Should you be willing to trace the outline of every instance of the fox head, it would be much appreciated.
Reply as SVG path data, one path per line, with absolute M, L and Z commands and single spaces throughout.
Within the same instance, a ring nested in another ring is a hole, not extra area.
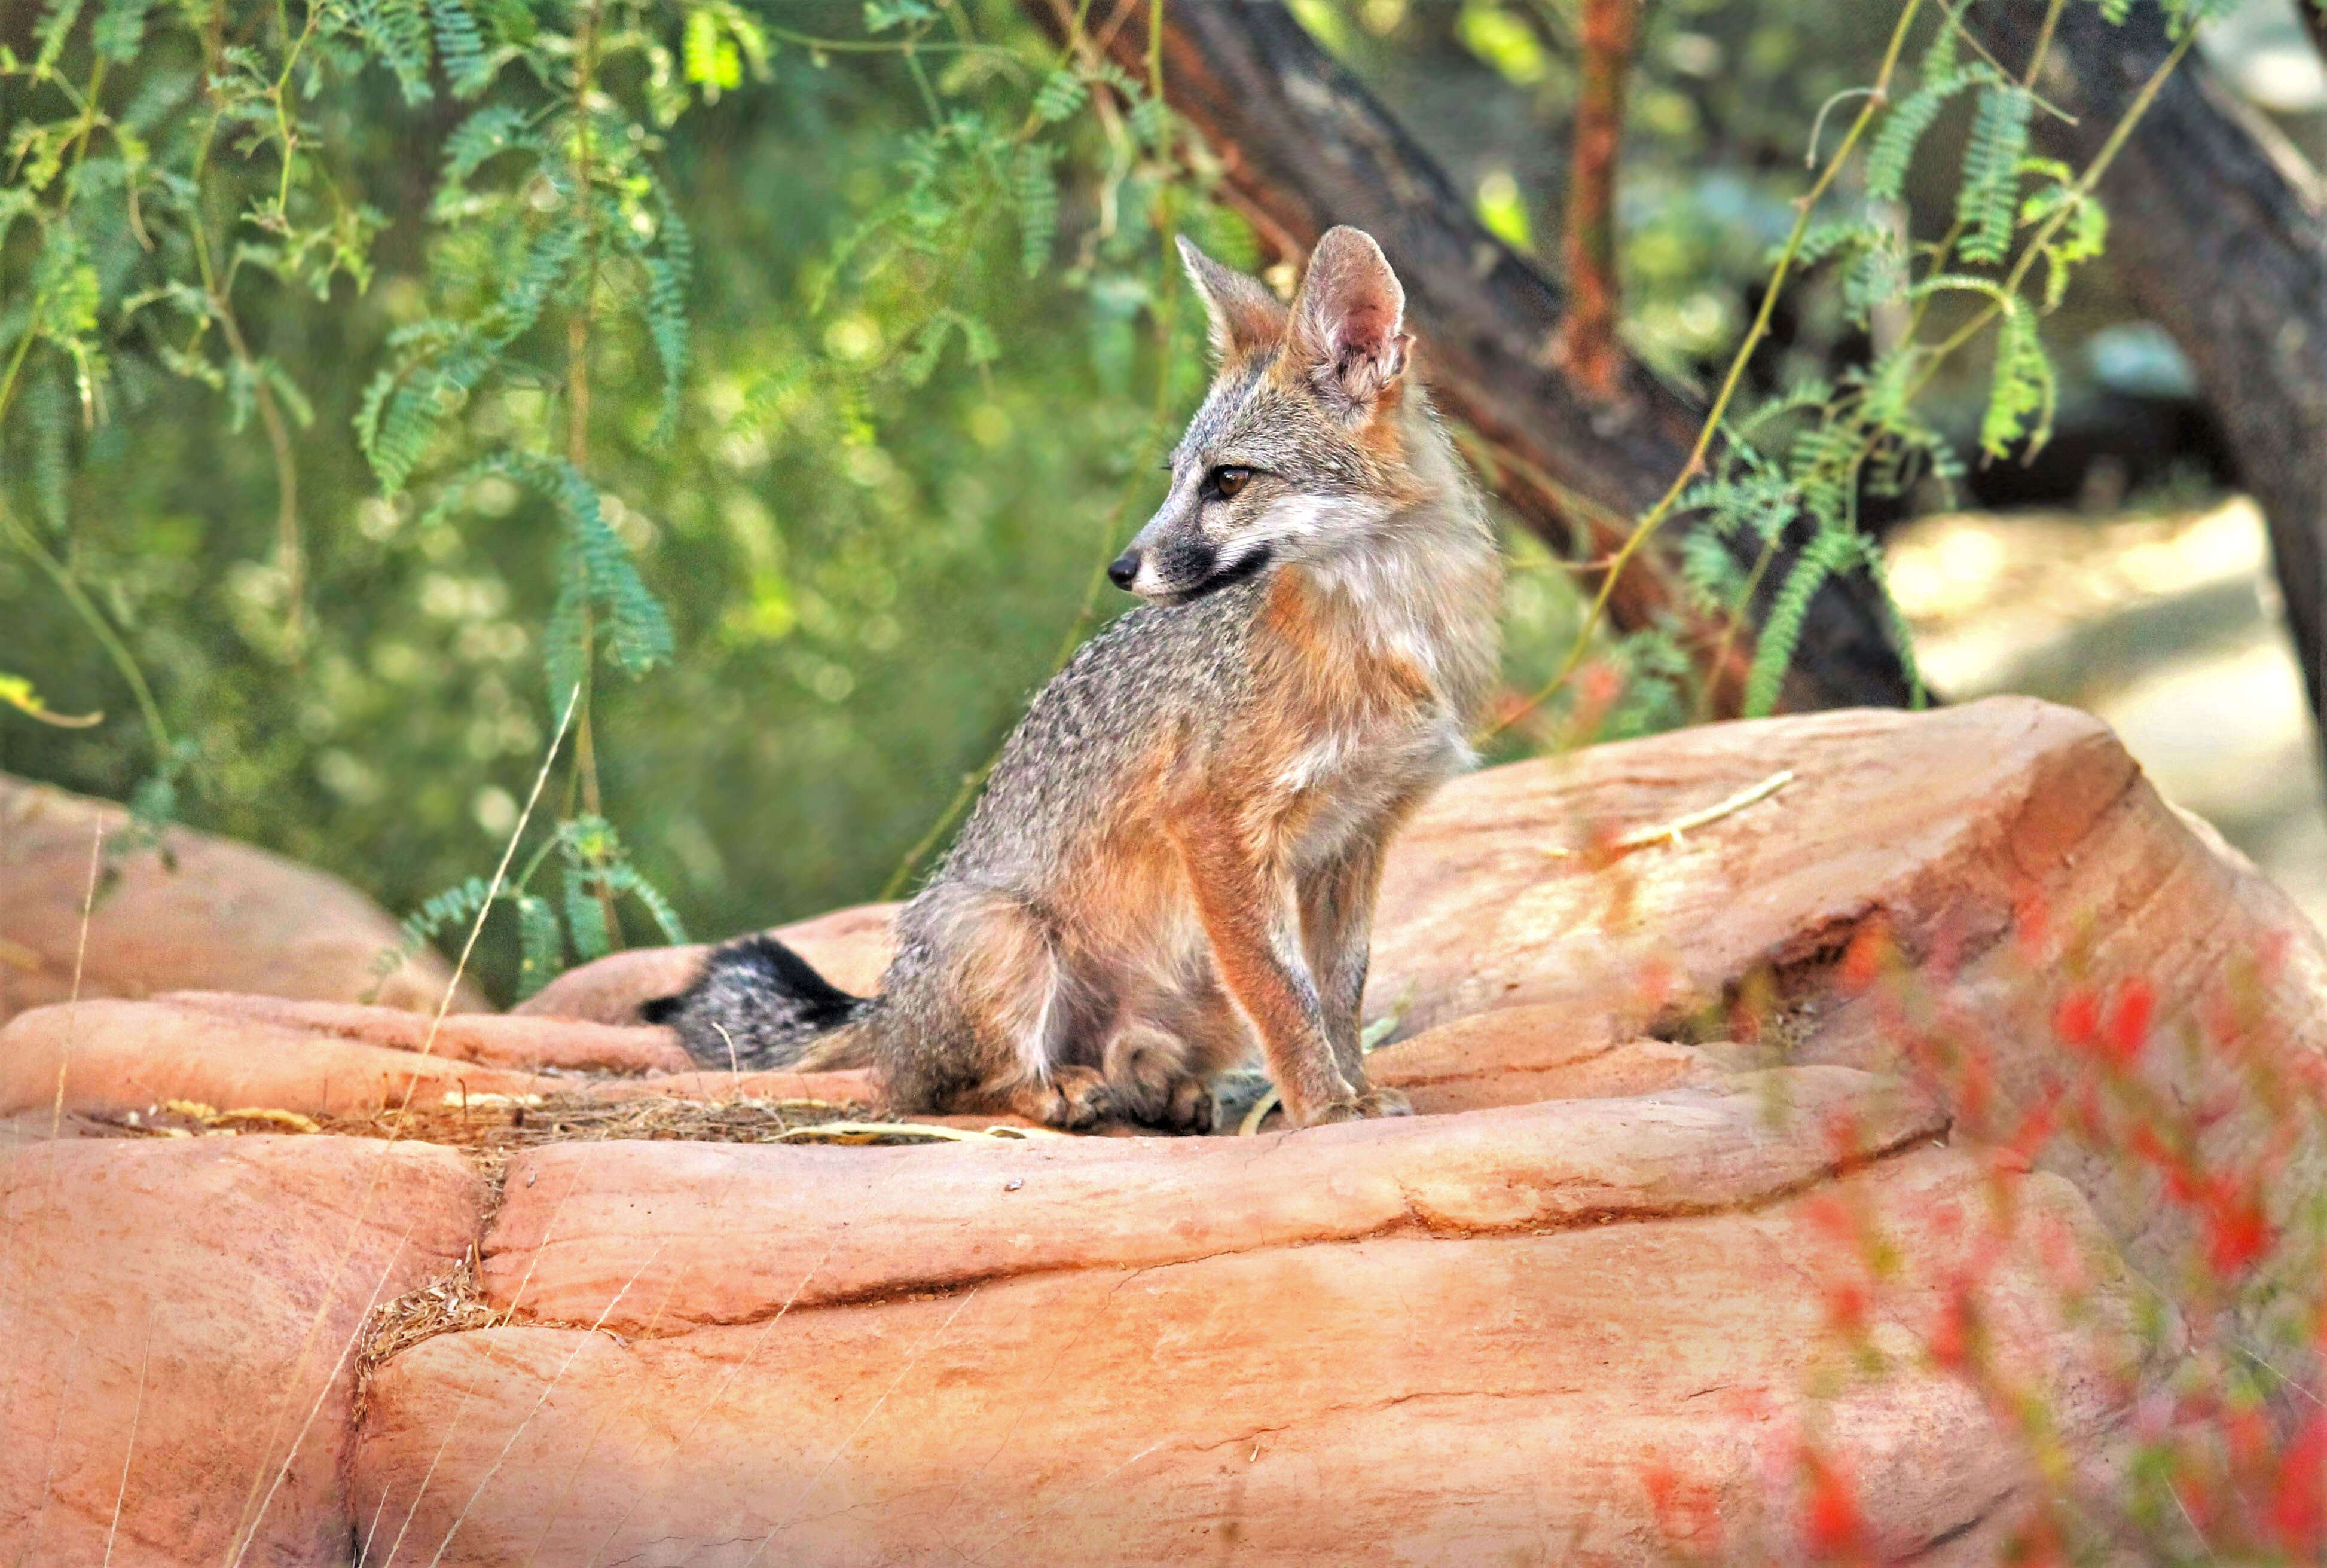
M 1295 300 L 1287 308 L 1261 282 L 1213 261 L 1183 238 L 1179 243 L 1188 275 L 1207 309 L 1218 371 L 1208 395 L 1171 455 L 1172 488 L 1160 508 L 1108 570 L 1115 584 L 1157 603 L 1184 602 L 1247 578 L 1278 562 L 1322 559 L 1355 546 L 1421 493 L 1400 415 L 1410 336 L 1403 331 L 1404 290 L 1373 238 L 1358 229 L 1337 226 L 1320 238 Z

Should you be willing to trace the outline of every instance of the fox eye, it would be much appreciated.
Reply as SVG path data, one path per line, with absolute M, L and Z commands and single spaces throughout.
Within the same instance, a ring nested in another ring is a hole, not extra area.
M 1246 467 L 1230 465 L 1215 468 L 1209 476 L 1209 484 L 1215 494 L 1222 499 L 1232 499 L 1247 485 L 1253 471 Z

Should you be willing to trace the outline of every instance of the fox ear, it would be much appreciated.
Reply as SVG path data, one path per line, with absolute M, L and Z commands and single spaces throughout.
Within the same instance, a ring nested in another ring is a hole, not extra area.
M 1363 414 L 1405 369 L 1411 337 L 1402 330 L 1406 293 L 1377 243 L 1363 231 L 1344 226 L 1330 229 L 1318 241 L 1292 313 L 1287 350 L 1332 410 L 1347 418 Z
M 1225 361 L 1280 341 L 1285 332 L 1287 310 L 1260 281 L 1213 260 L 1183 235 L 1177 239 L 1185 271 L 1209 312 L 1210 345 L 1216 359 Z

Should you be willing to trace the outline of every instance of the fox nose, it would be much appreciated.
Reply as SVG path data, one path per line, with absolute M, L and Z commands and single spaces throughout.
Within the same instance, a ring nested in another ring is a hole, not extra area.
M 1107 568 L 1107 574 L 1111 582 L 1120 589 L 1129 590 L 1140 568 L 1141 557 L 1137 550 L 1126 550 L 1111 563 Z

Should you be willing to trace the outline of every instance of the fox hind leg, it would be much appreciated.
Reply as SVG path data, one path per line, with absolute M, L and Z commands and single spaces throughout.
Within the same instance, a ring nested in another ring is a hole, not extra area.
M 897 1032 L 885 1062 L 892 1103 L 902 1109 L 941 1112 L 1014 1114 L 1063 1130 L 1083 1130 L 1117 1114 L 1114 1093 L 1100 1071 L 1062 1059 L 1075 1023 L 1072 990 L 1047 923 L 1024 901 L 995 889 L 965 889 L 936 915 L 943 924 L 937 947 L 947 955 L 947 967 L 937 976 L 927 1012 Z

